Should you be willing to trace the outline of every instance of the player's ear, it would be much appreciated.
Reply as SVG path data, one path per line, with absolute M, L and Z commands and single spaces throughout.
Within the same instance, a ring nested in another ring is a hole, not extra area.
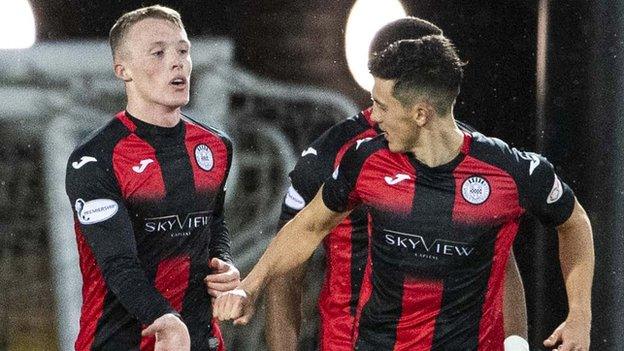
M 413 104 L 410 109 L 410 114 L 415 123 L 420 127 L 426 125 L 429 120 L 434 117 L 435 113 L 433 106 L 426 101 L 421 101 Z
M 117 77 L 125 82 L 129 82 L 132 81 L 132 77 L 131 72 L 126 66 L 125 64 L 116 60 L 114 64 L 114 72 Z
M 113 60 L 114 64 L 113 66 L 115 75 L 120 79 L 124 81 L 124 82 L 128 82 L 132 81 L 132 73 L 130 69 L 126 59 L 128 54 L 124 47 L 119 47 L 114 54 Z

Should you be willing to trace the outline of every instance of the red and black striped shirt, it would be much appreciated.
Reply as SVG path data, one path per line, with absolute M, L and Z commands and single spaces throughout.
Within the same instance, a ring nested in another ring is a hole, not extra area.
M 361 288 L 367 290 L 370 283 L 367 263 L 369 243 L 369 224 L 366 206 L 361 206 L 352 211 L 348 217 L 328 234 L 322 243 L 325 250 L 326 272 L 318 303 L 320 316 L 320 350 L 352 351 L 352 342 Z M 378 135 L 379 131 L 371 118 L 371 107 L 352 117 L 338 123 L 325 132 L 306 149 L 290 174 L 291 185 L 285 197 L 280 220 L 284 223 L 293 218 L 317 193 L 323 183 L 339 164 L 346 151 L 352 146 L 370 139 Z M 459 122 L 462 129 L 473 130 L 466 124 Z
M 74 150 L 69 159 L 66 176 L 66 188 L 73 210 L 83 284 L 83 300 L 79 334 L 75 346 L 76 350 L 153 350 L 154 338 L 141 338 L 141 330 L 162 315 L 171 312 L 179 312 L 189 330 L 193 350 L 222 350 L 219 328 L 212 321 L 211 301 L 202 279 L 209 273 L 208 258 L 217 257 L 231 262 L 229 234 L 224 222 L 223 208 L 225 183 L 232 159 L 232 144 L 223 134 L 185 117 L 175 126 L 170 128 L 160 127 L 141 121 L 122 111 L 105 126 L 96 131 Z
M 505 264 L 518 228 L 519 218 L 526 210 L 535 213 L 545 224 L 556 225 L 563 223 L 571 214 L 575 199 L 570 188 L 555 175 L 552 165 L 541 156 L 512 149 L 502 141 L 475 133 L 466 133 L 461 151 L 453 161 L 438 167 L 427 167 L 410 154 L 390 152 L 383 136 L 353 146 L 344 156 L 336 173 L 326 181 L 323 193 L 324 203 L 334 211 L 343 212 L 364 204 L 369 209 L 371 224 L 372 287 L 360 296 L 361 313 L 354 346 L 359 350 L 503 350 L 504 339 L 502 305 Z

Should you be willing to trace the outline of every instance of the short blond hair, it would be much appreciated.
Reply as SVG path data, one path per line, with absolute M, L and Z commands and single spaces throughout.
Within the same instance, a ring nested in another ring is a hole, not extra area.
M 184 31 L 184 26 L 180 14 L 171 8 L 159 5 L 154 5 L 152 6 L 140 8 L 126 13 L 121 16 L 112 27 L 109 33 L 109 42 L 112 52 L 114 58 L 117 53 L 119 48 L 123 42 L 125 36 L 133 25 L 144 19 L 153 18 L 166 20 L 174 24 Z

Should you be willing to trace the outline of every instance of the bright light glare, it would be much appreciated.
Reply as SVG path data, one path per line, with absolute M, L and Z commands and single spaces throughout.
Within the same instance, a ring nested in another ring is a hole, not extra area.
M 358 84 L 365 90 L 371 91 L 374 81 L 368 70 L 368 52 L 370 44 L 376 32 L 387 23 L 406 16 L 406 13 L 399 0 L 358 0 L 354 5 L 348 18 L 346 29 L 345 47 L 348 66 L 352 75 Z
M 34 16 L 31 7 L 27 0 L 2 0 L 0 3 L 0 49 L 22 49 L 31 47 L 34 43 L 36 38 L 36 32 Z

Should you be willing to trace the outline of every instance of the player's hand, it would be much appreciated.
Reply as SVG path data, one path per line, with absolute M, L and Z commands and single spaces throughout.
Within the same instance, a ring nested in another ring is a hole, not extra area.
M 212 269 L 212 273 L 206 276 L 204 280 L 208 293 L 213 297 L 217 297 L 223 293 L 237 288 L 240 283 L 240 274 L 237 268 L 233 265 L 217 258 L 212 258 L 209 263 L 209 267 Z
M 213 316 L 221 321 L 232 320 L 234 325 L 246 325 L 251 319 L 255 311 L 255 298 L 242 289 L 237 289 L 221 294 L 215 301 L 213 305 Z
M 590 330 L 589 323 L 584 323 L 578 320 L 568 318 L 568 319 L 561 324 L 544 342 L 544 346 L 551 349 L 561 351 L 588 351 L 590 343 Z
M 185 324 L 176 316 L 174 314 L 168 313 L 158 318 L 150 325 L 142 331 L 142 336 L 145 337 L 155 335 L 156 339 L 155 347 L 155 351 L 190 351 L 190 338 L 188 330 Z

